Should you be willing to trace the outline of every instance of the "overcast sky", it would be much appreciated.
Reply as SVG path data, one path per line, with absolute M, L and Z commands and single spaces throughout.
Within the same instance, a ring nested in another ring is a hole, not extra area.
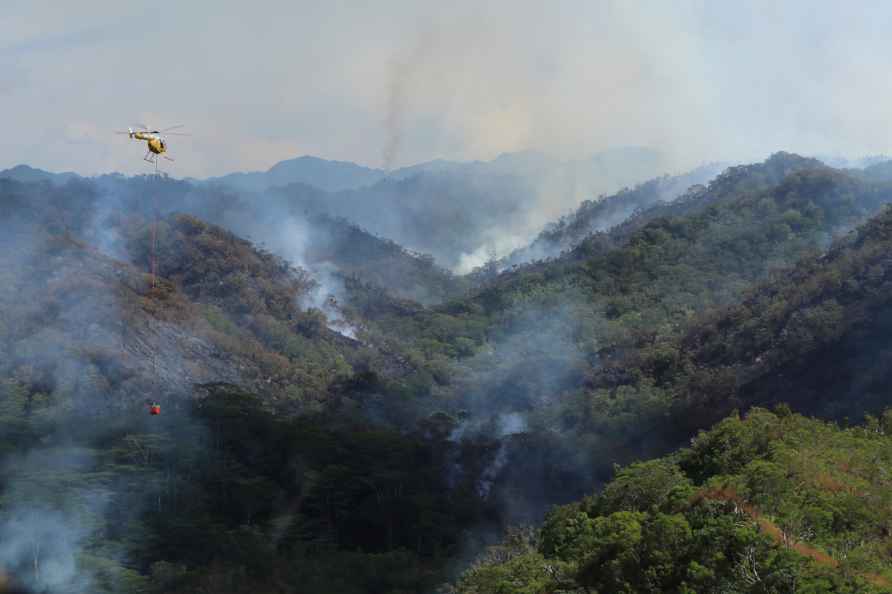
M 665 151 L 681 166 L 705 160 L 758 160 L 777 150 L 857 156 L 891 151 L 890 114 L 892 2 L 771 2 L 653 1 L 475 2 L 204 0 L 198 1 L 4 0 L 0 9 L 0 104 L 3 108 L 0 169 L 23 162 L 53 171 L 74 170 L 84 174 L 145 171 L 142 146 L 112 132 L 139 121 L 158 128 L 183 123 L 194 136 L 170 139 L 174 176 L 203 176 L 267 168 L 279 160 L 307 154 L 377 166 L 400 166 L 435 158 L 488 160 L 502 152 L 533 148 L 572 158 L 615 146 L 646 145 Z

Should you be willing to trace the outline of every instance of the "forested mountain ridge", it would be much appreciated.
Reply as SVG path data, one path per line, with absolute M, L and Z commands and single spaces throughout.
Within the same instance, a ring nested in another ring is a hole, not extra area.
M 691 191 L 695 192 L 726 168 L 720 164 L 709 164 L 697 168 L 685 174 L 674 176 L 665 175 L 642 183 L 609 196 L 601 196 L 595 200 L 586 200 L 572 213 L 547 226 L 529 246 L 516 250 L 494 264 L 501 268 L 559 255 L 563 251 L 570 250 L 595 232 L 608 230 L 620 224 L 635 214 L 662 202 L 670 202 Z
M 890 289 L 888 275 L 891 210 L 886 208 L 882 213 L 836 243 L 828 252 L 804 257 L 794 268 L 774 273 L 769 280 L 747 289 L 738 303 L 708 308 L 682 326 L 683 331 L 652 335 L 623 357 L 604 361 L 576 406 L 568 404 L 563 414 L 584 434 L 621 431 L 625 445 L 642 455 L 657 444 L 679 443 L 694 431 L 709 425 L 736 407 L 788 402 L 797 410 L 839 420 L 875 414 L 890 403 L 885 390 L 888 380 L 888 329 Z M 626 419 L 620 426 L 610 419 Z
M 504 592 L 759 592 L 888 592 L 892 587 L 892 565 L 888 553 L 892 531 L 892 491 L 888 471 L 892 461 L 892 408 L 881 419 L 869 418 L 867 425 L 847 429 L 792 414 L 783 406 L 774 413 L 754 408 L 742 419 L 735 414 L 691 440 L 691 446 L 663 458 L 617 468 L 616 476 L 600 493 L 551 511 L 540 529 L 513 532 L 501 545 L 492 548 L 448 591 L 463 594 L 494 594 Z
M 311 265 L 330 266 L 342 277 L 374 285 L 394 296 L 427 305 L 439 303 L 460 296 L 472 286 L 470 280 L 447 271 L 437 264 L 431 255 L 410 252 L 395 242 L 375 236 L 348 220 L 317 212 L 305 214 L 310 231 L 306 251 L 306 259 Z
M 628 348 L 677 327 L 706 306 L 734 302 L 742 289 L 767 276 L 770 270 L 791 265 L 804 255 L 826 247 L 832 236 L 846 231 L 892 199 L 892 185 L 865 183 L 813 161 L 779 153 L 763 164 L 730 169 L 709 186 L 677 201 L 652 208 L 607 232 L 597 232 L 573 250 L 553 261 L 539 262 L 489 277 L 469 296 L 431 309 L 415 331 L 409 327 L 413 320 L 394 317 L 382 321 L 408 339 L 425 334 L 426 318 L 451 319 L 452 334 L 482 343 L 527 310 L 559 306 L 573 310 L 581 327 L 599 334 L 591 352 L 605 354 L 611 349 Z M 450 331 L 437 331 L 438 342 L 450 342 Z
M 313 305 L 313 280 L 303 271 L 225 230 L 183 213 L 148 219 L 137 209 L 121 213 L 93 195 L 93 184 L 55 186 L 2 180 L 3 228 L 0 262 L 0 347 L 0 448 L 5 458 L 0 474 L 0 527 L 5 537 L 0 569 L 45 592 L 171 592 L 220 587 L 220 581 L 253 591 L 282 579 L 324 591 L 341 581 L 345 592 L 373 591 L 403 583 L 407 591 L 441 580 L 441 563 L 459 553 L 463 529 L 485 521 L 488 513 L 475 489 L 479 468 L 450 479 L 450 466 L 466 458 L 483 468 L 493 444 L 458 446 L 445 440 L 450 430 L 449 420 L 396 429 L 365 418 L 371 401 L 393 399 L 408 407 L 418 390 L 417 368 L 401 354 L 343 336 L 351 321 L 331 319 L 337 304 Z M 157 279 L 148 275 L 153 229 L 156 239 Z M 161 416 L 149 416 L 143 400 L 161 402 Z M 129 262 L 112 259 L 107 253 L 125 254 Z M 273 565 L 256 563 L 264 555 Z
M 33 185 L 1 180 L 4 222 L 2 333 L 5 347 L 4 372 L 21 378 L 22 386 L 49 394 L 61 388 L 57 374 L 67 369 L 66 382 L 79 386 L 73 399 L 104 392 L 113 406 L 129 406 L 147 397 L 175 402 L 191 395 L 194 383 L 230 382 L 298 409 L 321 406 L 357 368 L 366 369 L 372 359 L 377 376 L 395 378 L 411 372 L 411 366 L 397 353 L 385 354 L 344 335 L 355 331 L 332 298 L 318 298 L 317 283 L 307 272 L 225 230 L 186 214 L 170 215 L 153 222 L 137 210 L 125 216 L 118 211 L 109 212 L 102 201 L 91 201 L 86 187 Z M 158 276 L 153 287 L 151 278 L 153 241 Z M 116 260 L 107 254 L 122 254 L 127 261 Z
M 608 233 L 599 233 L 559 259 L 525 266 L 492 277 L 469 297 L 424 310 L 374 308 L 374 299 L 347 304 L 366 320 L 370 336 L 387 334 L 439 379 L 431 391 L 450 414 L 470 413 L 464 427 L 505 433 L 502 464 L 494 481 L 493 496 L 514 500 L 504 508 L 518 522 L 535 518 L 538 501 L 567 501 L 610 475 L 610 463 L 661 453 L 683 441 L 690 431 L 705 427 L 740 402 L 732 389 L 735 372 L 707 369 L 697 378 L 718 401 L 702 407 L 664 386 L 639 360 L 660 369 L 662 355 L 675 349 L 699 316 L 743 299 L 746 291 L 799 261 L 825 251 L 834 236 L 839 237 L 892 199 L 889 185 L 869 183 L 795 155 L 777 154 L 763 164 L 735 168 L 682 201 L 657 207 L 657 213 L 678 213 L 671 217 L 645 212 Z
M 193 215 L 207 222 L 218 225 L 304 268 L 319 268 L 318 273 L 325 274 L 330 270 L 382 285 L 395 295 L 411 297 L 424 303 L 441 300 L 462 290 L 463 283 L 431 260 L 430 256 L 413 253 L 387 239 L 375 236 L 356 224 L 345 219 L 331 216 L 312 208 L 304 201 L 264 194 L 242 194 L 219 187 L 202 187 L 180 180 L 146 176 L 130 178 L 110 175 L 95 178 L 49 179 L 41 176 L 38 181 L 49 182 L 42 188 L 28 185 L 29 192 L 53 196 L 71 212 L 82 211 L 91 217 L 88 241 L 107 251 L 102 226 L 108 226 L 113 232 L 122 216 L 140 216 L 146 218 L 176 213 Z M 109 254 L 125 260 L 130 256 L 122 251 Z M 320 191 L 304 186 L 301 191 L 314 195 Z
M 705 166 L 680 176 L 656 178 L 595 202 L 584 202 L 574 214 L 557 222 L 551 230 L 546 230 L 528 249 L 535 251 L 534 246 L 539 242 L 557 244 L 565 247 L 563 258 L 571 258 L 578 249 L 582 257 L 586 257 L 585 245 L 612 248 L 621 246 L 634 233 L 649 223 L 660 218 L 685 216 L 700 213 L 708 206 L 737 201 L 745 195 L 772 189 L 792 173 L 809 170 L 828 171 L 833 170 L 816 160 L 789 153 L 779 152 L 760 163 L 725 168 L 720 174 L 713 166 Z M 712 180 L 707 184 L 686 182 L 695 180 Z
M 832 246 L 826 253 L 801 260 L 794 268 L 749 291 L 742 302 L 709 313 L 691 327 L 678 345 L 677 358 L 669 345 L 654 344 L 641 358 L 642 369 L 660 385 L 671 383 L 697 408 L 722 410 L 715 397 L 708 397 L 693 386 L 709 384 L 689 377 L 683 370 L 710 370 L 729 379 L 733 375 L 737 400 L 727 401 L 724 406 L 749 405 L 776 401 L 781 398 L 799 410 L 832 418 L 857 417 L 884 406 L 888 381 L 888 347 L 885 343 L 892 303 L 892 212 L 889 208 Z M 840 400 L 845 391 L 852 395 Z
M 14 462 L 3 468 L 2 522 L 26 522 L 51 559 L 69 559 L 90 592 L 278 592 L 300 583 L 317 592 L 427 592 L 446 580 L 448 566 L 514 522 L 537 522 L 553 504 L 566 504 L 598 489 L 618 463 L 667 453 L 735 407 L 783 400 L 827 416 L 881 412 L 885 367 L 863 363 L 854 346 L 866 335 L 884 353 L 888 212 L 826 248 L 892 199 L 890 186 L 784 153 L 763 163 L 730 170 L 707 187 L 634 215 L 627 223 L 593 235 L 561 257 L 474 279 L 476 288 L 409 253 L 405 270 L 392 264 L 403 249 L 318 212 L 297 211 L 319 234 L 282 220 L 295 205 L 261 201 L 170 180 L 77 180 L 61 185 L 0 181 L 6 228 L 4 315 L 3 449 Z M 751 531 L 729 549 L 731 557 L 753 545 L 757 569 L 856 588 L 886 570 L 861 565 L 841 577 L 812 571 Z M 733 566 L 696 556 L 728 535 L 719 531 L 646 578 L 705 585 L 733 578 Z M 432 306 L 396 296 L 383 286 L 406 273 L 405 289 L 433 287 L 449 300 Z M 34 513 L 54 515 L 75 544 L 70 551 L 51 547 Z M 560 573 L 559 587 L 586 587 L 605 572 Z M 684 516 L 694 535 L 703 527 L 696 503 L 658 513 Z M 831 360 L 847 374 L 835 384 L 806 372 Z M 284 258 L 299 254 L 301 263 L 337 262 L 328 278 Z M 162 417 L 148 417 L 139 401 L 162 394 Z M 158 282 L 153 291 L 148 273 L 155 220 Z M 265 230 L 272 254 L 239 236 Z M 339 283 L 327 299 L 318 300 L 315 285 Z M 552 549 L 542 550 L 550 565 L 565 571 Z M 839 388 L 863 369 L 865 383 Z M 774 511 L 760 503 L 754 509 L 774 523 Z M 7 565 L 17 575 L 31 575 L 26 565 Z M 109 497 L 113 505 L 81 505 Z M 381 256 L 368 266 L 362 252 Z M 602 510 L 584 510 L 595 523 Z M 641 527 L 657 517 L 634 518 Z M 702 477 L 685 475 L 699 489 Z

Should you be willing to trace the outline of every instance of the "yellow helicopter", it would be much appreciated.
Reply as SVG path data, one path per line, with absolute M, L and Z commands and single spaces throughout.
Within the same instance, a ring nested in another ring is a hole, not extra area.
M 174 126 L 161 130 L 151 130 L 143 124 L 137 124 L 138 129 L 136 130 L 129 126 L 127 132 L 119 131 L 118 134 L 128 134 L 129 138 L 142 141 L 146 141 L 148 150 L 144 158 L 144 160 L 157 166 L 157 159 L 159 155 L 167 160 L 173 161 L 175 160 L 165 154 L 167 151 L 167 144 L 163 136 L 190 136 L 190 134 L 179 132 L 170 132 L 185 126 L 182 124 Z

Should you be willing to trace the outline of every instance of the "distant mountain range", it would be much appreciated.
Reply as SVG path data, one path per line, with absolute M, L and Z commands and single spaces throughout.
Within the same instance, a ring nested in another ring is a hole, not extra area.
M 563 178 L 577 183 L 584 198 L 592 198 L 591 192 L 613 191 L 627 185 L 642 182 L 666 173 L 670 173 L 666 156 L 654 150 L 643 147 L 623 147 L 600 152 L 588 158 L 562 161 L 537 151 L 522 151 L 502 154 L 489 161 L 454 161 L 438 159 L 392 170 L 366 167 L 349 161 L 328 160 L 308 155 L 278 162 L 266 171 L 238 172 L 204 179 L 184 178 L 188 182 L 221 184 L 235 190 L 253 192 L 294 184 L 306 184 L 327 192 L 334 192 L 371 186 L 385 179 L 400 180 L 427 173 L 486 173 L 496 175 L 514 175 L 526 178 Z M 0 177 L 26 182 L 47 180 L 62 183 L 81 176 L 72 171 L 56 173 L 22 164 L 0 171 Z M 863 169 L 890 160 L 885 155 L 871 156 L 855 159 L 829 155 L 822 155 L 814 157 L 831 167 Z M 605 178 L 619 185 L 615 188 L 599 189 Z
M 529 243 L 549 222 L 577 208 L 579 203 L 666 173 L 669 166 L 665 157 L 654 150 L 633 147 L 606 151 L 586 159 L 562 161 L 539 152 L 529 151 L 503 154 L 490 161 L 463 162 L 436 160 L 390 171 L 339 161 L 330 161 L 309 156 L 283 161 L 264 172 L 235 173 L 205 180 L 185 179 L 194 188 L 219 188 L 242 195 L 263 194 L 249 200 L 287 199 L 300 209 L 341 218 L 417 252 L 431 254 L 441 266 L 462 273 Z M 72 173 L 55 174 L 23 166 L 0 172 L 0 176 L 23 182 L 45 180 L 61 184 L 77 176 Z M 99 177 L 116 180 L 118 173 Z
M 370 185 L 386 177 L 386 171 L 364 167 L 351 162 L 331 161 L 309 156 L 303 156 L 279 162 L 265 172 L 238 172 L 218 177 L 207 178 L 204 182 L 226 185 L 234 189 L 253 192 L 266 190 L 271 187 L 288 185 L 294 183 L 304 183 L 326 191 L 337 191 Z
M 64 183 L 71 179 L 79 177 L 76 173 L 72 172 L 52 173 L 23 164 L 1 171 L 0 172 L 0 178 L 7 178 L 24 183 L 44 181 L 50 181 L 56 183 Z
M 669 200 L 684 192 L 690 184 L 706 184 L 725 165 L 702 167 L 694 172 L 673 172 L 666 155 L 640 146 L 608 150 L 584 159 L 563 161 L 534 150 L 503 154 L 492 160 L 463 162 L 436 160 L 388 171 L 351 163 L 304 156 L 280 162 L 265 172 L 234 173 L 215 178 L 183 180 L 197 190 L 215 188 L 247 197 L 249 201 L 286 201 L 297 211 L 340 218 L 415 252 L 432 255 L 438 265 L 463 275 L 495 259 L 508 257 L 515 263 L 556 253 L 575 245 L 591 231 L 608 228 L 629 214 L 625 208 L 640 208 L 654 201 Z M 675 173 L 683 174 L 654 185 L 644 202 L 632 204 L 633 200 L 611 201 L 615 217 L 602 217 L 604 209 L 597 205 L 601 197 L 639 186 L 648 180 Z M 57 184 L 79 177 L 71 172 L 55 174 L 21 165 L 1 172 L 0 176 L 24 182 L 47 180 Z M 543 243 L 549 224 L 565 216 L 572 217 L 574 236 Z M 874 176 L 880 175 L 876 157 L 846 164 L 867 166 Z M 108 174 L 98 179 L 124 179 L 120 174 Z M 592 212 L 576 213 L 582 203 Z
M 524 151 L 502 154 L 490 161 L 451 161 L 438 159 L 392 170 L 365 167 L 351 162 L 325 160 L 311 156 L 304 156 L 279 162 L 265 172 L 239 172 L 200 180 L 206 183 L 219 183 L 241 191 L 260 191 L 296 183 L 305 184 L 330 192 L 352 189 L 373 185 L 385 179 L 402 180 L 424 173 L 463 173 L 503 175 L 514 175 L 526 178 L 539 178 L 553 176 L 572 178 L 583 186 L 604 178 L 616 178 L 617 182 L 624 184 L 633 183 L 663 173 L 667 165 L 666 157 L 657 151 L 641 147 L 629 147 L 604 151 L 586 159 L 561 161 L 538 151 Z

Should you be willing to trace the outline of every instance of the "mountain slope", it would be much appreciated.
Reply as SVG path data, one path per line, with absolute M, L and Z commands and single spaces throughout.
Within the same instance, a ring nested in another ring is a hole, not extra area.
M 703 189 L 652 207 L 605 232 L 595 233 L 558 258 L 482 278 L 473 291 L 429 261 L 307 205 L 329 195 L 308 186 L 250 196 L 173 180 L 111 178 L 54 184 L 1 181 L 0 300 L 0 446 L 11 462 L 1 467 L 0 526 L 36 515 L 11 504 L 27 500 L 80 544 L 73 565 L 93 577 L 92 591 L 194 592 L 199 590 L 257 592 L 296 582 L 316 591 L 430 592 L 454 560 L 509 523 L 539 521 L 548 507 L 581 498 L 610 478 L 612 465 L 670 451 L 733 408 L 786 399 L 802 409 L 833 416 L 881 410 L 887 373 L 889 213 L 883 213 L 821 256 L 827 245 L 892 200 L 892 187 L 782 153 L 760 164 L 731 169 Z M 766 417 L 757 411 L 750 427 L 732 419 L 695 443 L 692 452 L 626 471 L 602 498 L 551 515 L 540 548 L 521 538 L 484 577 L 531 578 L 513 588 L 680 589 L 743 586 L 736 563 L 742 553 L 762 578 L 786 588 L 790 574 L 854 589 L 884 576 L 880 514 L 885 480 L 875 466 L 886 442 L 861 444 L 836 459 L 802 437 L 814 434 L 844 450 L 851 435 Z M 814 533 L 796 556 L 772 542 L 773 529 L 802 519 L 789 511 L 819 499 L 807 520 Z M 826 531 L 828 509 L 860 544 L 851 563 L 808 565 L 848 545 Z M 786 476 L 811 477 L 789 460 L 821 459 L 824 476 L 787 496 Z M 30 530 L 51 559 L 74 558 L 49 544 L 66 541 L 34 524 Z M 394 295 L 405 293 L 436 293 L 447 302 L 430 307 Z M 148 274 L 154 227 L 159 278 L 153 290 Z M 161 418 L 146 416 L 141 400 L 163 399 Z M 241 236 L 266 240 L 268 252 Z M 779 480 L 767 486 L 756 482 L 763 474 Z M 25 555 L 15 574 L 30 569 Z M 678 486 L 671 498 L 658 487 Z
M 308 225 L 308 236 L 305 260 L 313 269 L 329 266 L 336 270 L 338 276 L 351 278 L 380 287 L 390 294 L 399 298 L 412 300 L 425 305 L 433 305 L 458 296 L 471 285 L 467 281 L 438 266 L 431 255 L 412 253 L 394 242 L 373 235 L 346 220 L 319 213 L 308 214 L 306 218 Z
M 578 401 L 568 400 L 559 414 L 575 416 L 574 426 L 587 436 L 622 431 L 624 459 L 676 444 L 736 408 L 787 401 L 798 410 L 832 419 L 860 418 L 867 413 L 875 414 L 891 403 L 885 388 L 888 384 L 890 297 L 889 263 L 891 211 L 887 209 L 850 235 L 840 240 L 824 255 L 805 256 L 795 267 L 773 275 L 770 280 L 746 290 L 740 302 L 711 308 L 681 326 L 681 332 L 648 332 L 635 349 L 620 357 L 605 360 Z
M 724 169 L 722 165 L 714 164 L 700 167 L 688 173 L 677 176 L 665 176 L 642 183 L 613 195 L 595 201 L 587 200 L 573 213 L 549 225 L 530 245 L 515 251 L 497 263 L 499 267 L 511 266 L 539 259 L 557 256 L 562 252 L 573 248 L 594 232 L 605 231 L 624 221 L 637 212 L 645 210 L 661 202 L 670 202 L 688 192 L 697 193 L 701 186 L 716 177 Z
M 158 278 L 154 287 L 149 276 L 153 224 L 138 215 L 99 218 L 102 232 L 97 232 L 96 204 L 86 195 L 77 196 L 70 185 L 55 189 L 3 180 L 0 192 L 6 214 L 0 270 L 4 279 L 2 325 L 5 353 L 2 372 L 39 391 L 90 402 L 98 392 L 106 395 L 113 406 L 127 406 L 149 397 L 175 401 L 191 397 L 195 383 L 228 382 L 260 394 L 286 408 L 320 407 L 333 393 L 342 394 L 343 382 L 353 376 L 353 363 L 364 369 L 371 363 L 380 377 L 398 378 L 412 369 L 390 355 L 375 352 L 329 328 L 343 332 L 349 321 L 328 319 L 313 303 L 314 280 L 304 271 L 224 230 L 187 215 L 174 215 L 160 220 L 155 230 Z M 125 253 L 132 264 L 110 258 L 82 240 L 102 241 L 105 253 Z M 338 311 L 332 304 L 327 313 Z
M 121 217 L 186 213 L 220 226 L 269 250 L 299 267 L 309 270 L 320 283 L 316 301 L 322 305 L 329 294 L 343 299 L 343 276 L 352 275 L 364 282 L 378 283 L 397 296 L 414 298 L 426 303 L 441 301 L 462 291 L 462 282 L 432 262 L 429 257 L 409 252 L 390 241 L 373 235 L 346 220 L 326 215 L 306 205 L 326 193 L 308 186 L 292 187 L 293 192 L 304 199 L 280 196 L 236 193 L 219 187 L 197 186 L 184 180 L 108 176 L 89 180 L 81 180 L 75 185 L 63 189 L 76 199 L 85 201 L 81 206 L 91 218 L 85 239 L 117 258 L 126 260 L 131 257 L 115 237 Z
M 689 331 L 680 346 L 678 368 L 712 369 L 716 373 L 736 375 L 736 401 L 742 404 L 765 403 L 784 395 L 783 399 L 798 409 L 833 418 L 859 417 L 866 412 L 873 412 L 889 403 L 885 388 L 890 378 L 888 371 L 889 346 L 887 339 L 892 310 L 892 259 L 889 255 L 892 247 L 892 210 L 888 209 L 836 244 L 824 256 L 805 260 L 783 277 L 755 289 L 739 304 L 714 313 Z M 714 406 L 702 400 L 708 391 L 687 388 L 684 397 L 697 408 Z M 675 377 L 673 383 L 680 386 L 689 381 L 693 388 L 699 382 Z
M 540 531 L 515 533 L 466 572 L 453 591 L 462 594 L 559 591 L 648 592 L 732 591 L 737 592 L 885 592 L 892 588 L 892 564 L 889 560 L 892 484 L 886 471 L 892 460 L 892 410 L 879 422 L 846 430 L 779 410 L 777 414 L 755 408 L 744 420 L 733 415 L 692 440 L 691 447 L 662 459 L 637 463 L 621 469 L 600 494 L 551 511 Z
M 114 210 L 91 181 L 57 186 L 0 180 L 0 281 L 0 524 L 4 545 L 3 570 L 36 591 L 133 592 L 192 592 L 228 583 L 231 592 L 260 592 L 281 582 L 306 584 L 318 591 L 426 591 L 443 579 L 445 565 L 460 545 L 463 531 L 481 521 L 486 511 L 474 489 L 477 473 L 470 469 L 460 482 L 450 481 L 448 472 L 456 460 L 486 460 L 492 444 L 458 446 L 446 440 L 451 430 L 449 419 L 415 425 L 394 417 L 425 394 L 425 377 L 403 354 L 341 336 L 317 308 L 302 304 L 315 283 L 305 272 L 221 228 L 184 213 L 146 219 L 140 210 Z M 179 196 L 177 187 L 144 184 L 161 200 Z M 158 279 L 146 274 L 155 226 Z M 148 416 L 144 400 L 161 402 L 161 415 Z M 129 262 L 112 259 L 102 252 L 127 255 Z
M 627 348 L 654 335 L 668 332 L 704 307 L 734 301 L 740 290 L 816 249 L 826 246 L 831 236 L 849 229 L 892 199 L 890 187 L 865 183 L 833 170 L 795 156 L 777 155 L 761 165 L 729 170 L 704 190 L 685 200 L 656 206 L 605 233 L 597 233 L 560 258 L 523 267 L 494 276 L 470 296 L 438 308 L 440 314 L 454 316 L 458 325 L 507 324 L 526 309 L 548 308 L 559 302 L 574 312 L 583 328 L 598 328 L 597 351 Z
M 597 234 L 559 259 L 525 266 L 496 276 L 470 295 L 427 310 L 371 309 L 364 303 L 349 303 L 369 325 L 368 336 L 399 342 L 414 361 L 419 361 L 441 380 L 435 391 L 447 412 L 466 415 L 465 431 L 502 434 L 502 463 L 494 471 L 489 497 L 512 501 L 504 507 L 512 522 L 534 521 L 547 502 L 566 502 L 609 476 L 610 464 L 662 453 L 682 443 L 694 431 L 707 426 L 742 401 L 734 391 L 739 372 L 719 366 L 700 367 L 677 354 L 687 333 L 705 312 L 740 302 L 749 289 L 826 248 L 832 237 L 841 235 L 892 200 L 892 187 L 862 182 L 846 174 L 791 155 L 776 155 L 765 163 L 733 170 L 687 201 L 654 207 L 667 216 L 638 216 L 608 233 Z

